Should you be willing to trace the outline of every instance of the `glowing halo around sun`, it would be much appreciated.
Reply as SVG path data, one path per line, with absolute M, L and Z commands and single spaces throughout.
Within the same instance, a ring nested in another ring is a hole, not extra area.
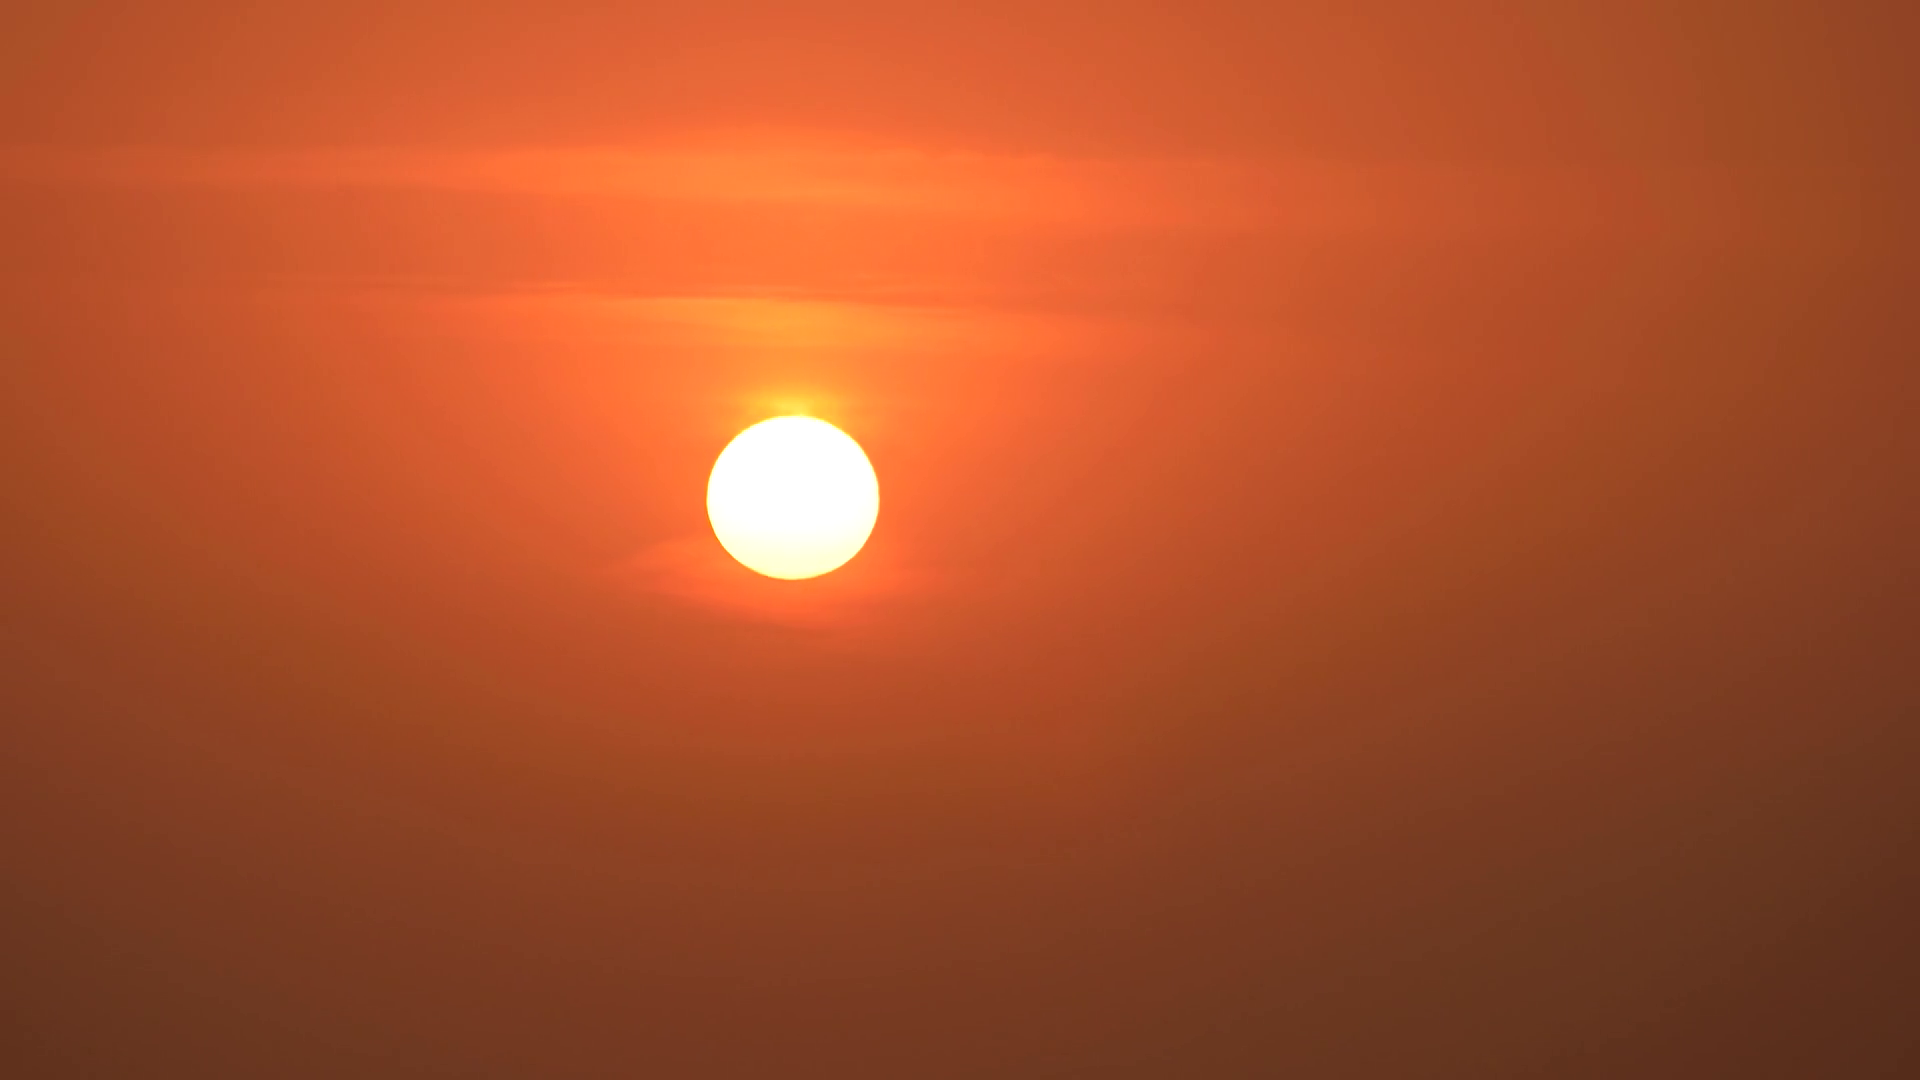
M 781 416 L 755 424 L 736 436 L 716 459 L 707 488 L 707 509 L 716 537 L 725 550 L 743 565 L 765 576 L 789 580 L 817 577 L 841 567 L 863 548 L 875 525 L 878 509 L 878 481 L 871 464 L 858 443 L 830 423 L 804 416 Z

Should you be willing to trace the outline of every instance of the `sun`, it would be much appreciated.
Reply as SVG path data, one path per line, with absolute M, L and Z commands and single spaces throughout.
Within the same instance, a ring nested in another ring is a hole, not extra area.
M 740 433 L 727 445 L 714 464 L 707 490 L 707 509 L 716 537 L 728 553 L 748 568 L 772 578 L 795 580 L 816 577 L 841 567 L 863 548 L 875 525 L 878 509 L 878 483 L 873 467 L 858 443 L 830 423 L 809 417 L 782 416 L 760 422 Z

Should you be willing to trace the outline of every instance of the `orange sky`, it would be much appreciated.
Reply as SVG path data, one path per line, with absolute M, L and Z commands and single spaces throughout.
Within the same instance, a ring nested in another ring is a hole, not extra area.
M 6 1075 L 875 1077 L 1893 1075 L 1901 1064 L 1912 769 L 1914 214 L 1913 16 L 1782 4 L 967 5 L 38 4 L 0 38 L 0 421 L 5 529 L 0 1068 Z M 754 579 L 713 543 L 701 498 L 713 457 L 746 424 L 788 410 L 822 415 L 861 440 L 881 478 L 880 524 L 852 564 L 812 583 Z

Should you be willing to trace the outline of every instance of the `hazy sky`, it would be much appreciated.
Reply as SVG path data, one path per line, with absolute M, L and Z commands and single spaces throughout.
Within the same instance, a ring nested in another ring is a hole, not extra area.
M 212 4 L 38 4 L 0 32 L 0 442 L 5 451 L 0 690 L 0 1070 L 15 1075 L 874 1077 L 1881 1076 L 1910 1071 L 1914 791 L 1915 411 L 1913 16 L 1888 5 L 966 5 Z M 880 524 L 852 564 L 814 583 L 765 582 L 726 560 L 704 520 L 706 471 L 734 432 L 791 410 L 826 417 L 862 441 L 881 478 Z

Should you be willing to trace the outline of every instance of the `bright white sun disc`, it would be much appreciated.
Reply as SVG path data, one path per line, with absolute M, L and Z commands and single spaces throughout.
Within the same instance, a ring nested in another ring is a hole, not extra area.
M 809 417 L 785 416 L 763 421 L 738 434 L 717 458 L 708 483 L 707 509 L 716 537 L 727 552 L 748 568 L 770 577 L 793 580 L 819 576 L 842 566 L 864 547 L 878 516 L 878 483 L 873 467 L 857 442 L 831 424 Z

